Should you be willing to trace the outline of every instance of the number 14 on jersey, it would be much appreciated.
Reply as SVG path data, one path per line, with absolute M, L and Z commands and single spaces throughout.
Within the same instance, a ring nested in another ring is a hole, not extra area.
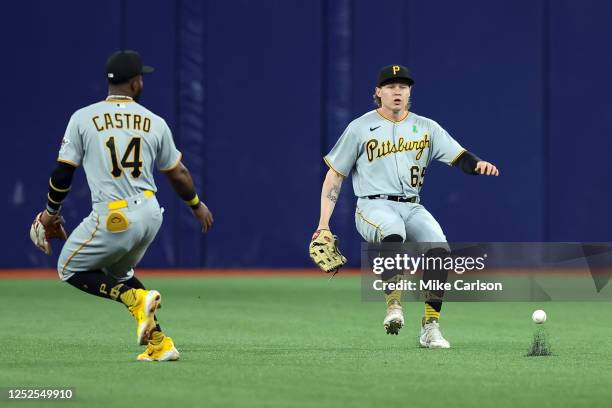
M 131 176 L 134 178 L 138 178 L 142 173 L 141 169 L 143 165 L 141 158 L 141 137 L 131 137 L 119 164 L 118 155 L 115 143 L 115 139 L 112 135 L 106 142 L 105 145 L 109 150 L 111 161 L 111 173 L 113 177 L 117 178 L 121 177 L 125 168 L 131 168 Z

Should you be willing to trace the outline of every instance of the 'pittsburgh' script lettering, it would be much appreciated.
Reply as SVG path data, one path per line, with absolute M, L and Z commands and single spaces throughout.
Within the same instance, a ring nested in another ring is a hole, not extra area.
M 422 140 L 411 141 L 407 141 L 401 136 L 395 145 L 388 140 L 380 143 L 377 139 L 370 139 L 366 144 L 366 150 L 368 161 L 372 162 L 373 160 L 384 157 L 388 155 L 394 154 L 406 151 L 417 151 L 415 159 L 419 161 L 425 149 L 430 147 L 430 142 L 428 134 L 425 134 Z

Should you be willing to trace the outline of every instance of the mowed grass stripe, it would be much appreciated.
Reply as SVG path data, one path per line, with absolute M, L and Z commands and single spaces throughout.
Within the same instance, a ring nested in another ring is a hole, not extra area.
M 142 348 L 136 345 L 134 323 L 126 309 L 118 303 L 84 294 L 57 280 L 3 280 L 0 284 L 0 386 L 63 386 L 75 388 L 76 402 L 55 405 L 96 407 L 149 405 L 249 407 L 376 407 L 399 404 L 458 407 L 477 406 L 515 407 L 609 406 L 610 397 L 611 316 L 610 303 L 446 303 L 441 320 L 444 333 L 454 347 L 450 350 L 424 350 L 417 347 L 417 337 L 423 306 L 419 303 L 405 304 L 406 325 L 398 337 L 385 335 L 382 326 L 384 304 L 362 301 L 359 277 L 338 276 L 330 283 L 323 274 L 319 277 L 143 278 L 145 284 L 162 292 L 164 305 L 158 315 L 163 328 L 174 339 L 183 356 L 178 363 L 151 364 L 134 361 Z M 529 318 L 536 307 L 545 309 L 550 320 L 545 325 L 554 355 L 550 357 L 525 358 L 535 327 Z

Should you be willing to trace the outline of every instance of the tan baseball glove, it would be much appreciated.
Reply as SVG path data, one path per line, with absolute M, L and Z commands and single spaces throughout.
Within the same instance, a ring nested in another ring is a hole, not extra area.
M 327 273 L 337 273 L 340 268 L 347 263 L 347 259 L 340 252 L 337 245 L 337 237 L 332 234 L 329 230 L 322 229 L 315 232 L 310 243 L 309 248 L 310 257 L 317 266 L 323 271 Z
M 32 223 L 30 230 L 30 237 L 35 246 L 49 256 L 52 252 L 49 240 L 56 239 L 67 240 L 67 235 L 62 225 L 64 221 L 63 217 L 56 215 L 50 215 L 42 212 L 37 215 Z

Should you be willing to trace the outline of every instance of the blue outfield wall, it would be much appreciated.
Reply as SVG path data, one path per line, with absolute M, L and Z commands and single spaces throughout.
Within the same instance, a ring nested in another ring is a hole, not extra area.
M 27 232 L 33 215 L 44 206 L 47 182 L 68 118 L 75 109 L 103 98 L 107 90 L 103 74 L 105 58 L 117 48 L 137 49 L 157 71 L 146 79 L 142 103 L 168 120 L 200 191 L 216 217 L 212 233 L 202 236 L 188 211 L 159 174 L 159 200 L 166 209 L 163 228 L 142 263 L 147 267 L 310 267 L 306 246 L 318 221 L 321 184 L 326 168 L 321 159 L 351 119 L 373 108 L 371 97 L 378 68 L 391 63 L 403 63 L 414 71 L 413 111 L 438 121 L 465 147 L 500 166 L 501 178 L 471 177 L 437 162 L 429 168 L 421 199 L 453 241 L 610 241 L 612 190 L 609 186 L 612 112 L 608 75 L 612 70 L 612 57 L 607 48 L 612 39 L 612 3 L 604 0 L 522 0 L 442 2 L 353 0 L 279 1 L 114 0 L 49 2 L 40 0 L 6 3 L 0 28 L 3 50 L 4 105 L 0 123 L 5 149 L 2 176 L 2 209 L 8 218 L 0 267 L 54 267 L 56 258 L 43 256 L 31 245 Z M 331 224 L 353 266 L 358 264 L 361 239 L 354 228 L 354 199 L 350 181 L 345 184 Z M 89 191 L 80 171 L 63 211 L 71 230 L 90 210 Z

